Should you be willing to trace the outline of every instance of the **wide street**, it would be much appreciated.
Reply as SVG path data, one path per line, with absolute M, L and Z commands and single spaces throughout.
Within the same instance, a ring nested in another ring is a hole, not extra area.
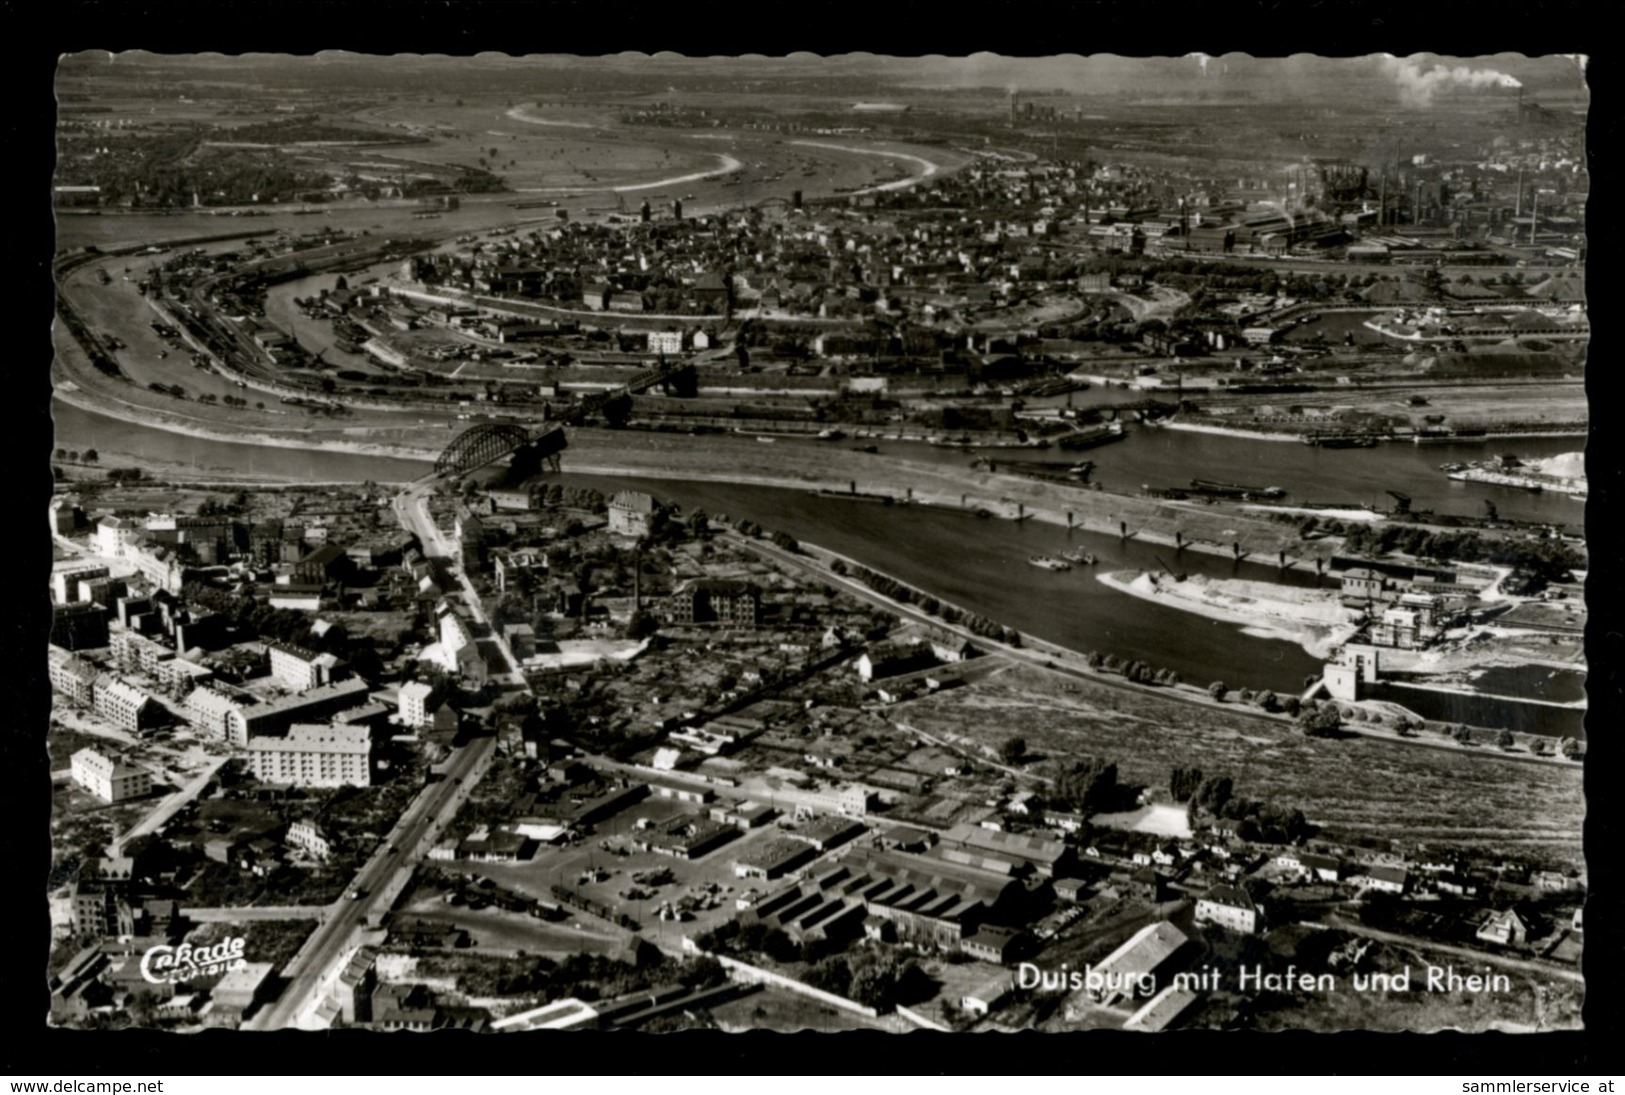
M 412 484 L 395 497 L 392 504 L 403 527 L 417 536 L 426 556 L 444 560 L 446 567 L 462 588 L 464 601 L 475 621 L 489 632 L 491 639 L 502 654 L 508 670 L 504 677 L 506 683 L 527 688 L 523 673 L 506 640 L 490 623 L 484 611 L 478 592 L 460 562 L 460 549 L 442 535 L 428 511 L 428 499 L 437 481 L 431 477 Z
M 184 786 L 179 788 L 168 796 L 154 809 L 127 832 L 116 838 L 116 844 L 121 845 L 158 830 L 178 812 L 199 795 L 218 771 L 230 758 L 226 756 L 216 756 Z
M 425 787 L 381 844 L 376 854 L 355 875 L 350 893 L 361 896 L 341 898 L 282 973 L 287 985 L 278 998 L 245 1022 L 245 1029 L 271 1030 L 297 1025 L 300 1018 L 319 1004 L 325 979 L 358 943 L 358 938 L 370 920 L 386 913 L 398 895 L 397 873 L 406 876 L 426 851 L 426 847 L 449 823 L 495 752 L 495 738 L 482 736 L 456 749 L 442 779 Z

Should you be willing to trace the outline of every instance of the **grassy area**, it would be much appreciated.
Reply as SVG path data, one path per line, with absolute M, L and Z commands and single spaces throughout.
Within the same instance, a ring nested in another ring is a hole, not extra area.
M 187 934 L 186 941 L 197 947 L 206 946 L 226 938 L 241 937 L 245 939 L 245 955 L 250 962 L 268 962 L 279 971 L 296 953 L 316 928 L 314 920 L 258 920 L 237 924 L 213 922 L 199 926 Z
M 1335 975 L 1334 991 L 1265 994 L 1251 998 L 1249 1026 L 1264 1030 L 1311 1029 L 1322 1031 L 1350 1030 L 1430 1032 L 1440 1030 L 1482 1031 L 1495 1029 L 1525 1031 L 1579 1028 L 1583 989 L 1579 984 L 1431 953 L 1425 949 L 1374 942 L 1358 967 L 1361 974 L 1401 974 L 1409 968 L 1409 991 L 1390 990 L 1374 978 L 1362 988 L 1349 970 Z M 1485 974 L 1487 969 L 1506 974 L 1508 986 L 1498 991 L 1477 992 L 1464 987 L 1454 989 L 1441 977 L 1439 989 L 1429 991 L 1428 968 L 1453 968 L 1458 975 Z M 1225 1006 L 1223 997 L 1208 1002 L 1206 1008 Z
M 1287 723 L 1249 717 L 1022 668 L 971 687 L 949 691 L 909 704 L 908 719 L 917 729 L 995 748 L 1018 726 L 1032 754 L 1053 758 L 1090 754 L 1117 761 L 1122 781 L 1165 790 L 1173 766 L 1194 764 L 1210 775 L 1231 775 L 1238 794 L 1300 809 L 1329 836 L 1421 843 L 1433 848 L 1482 849 L 1493 856 L 1515 855 L 1564 867 L 1582 866 L 1581 835 L 1584 805 L 1581 770 L 1512 764 L 1494 758 L 1365 739 L 1308 739 Z
M 69 767 L 72 755 L 80 749 L 88 747 L 103 749 L 107 748 L 104 739 L 63 726 L 58 728 L 54 726 L 48 736 L 46 743 L 53 771 Z
M 779 990 L 765 989 L 709 1008 L 711 1016 L 720 1028 L 732 1032 L 761 1029 L 782 1032 L 791 1032 L 803 1030 L 834 1031 L 878 1028 L 880 1024 L 854 1013 L 832 1007 L 802 996 Z
M 726 978 L 714 960 L 678 959 L 663 955 L 636 965 L 603 955 L 573 955 L 559 962 L 543 957 L 519 959 L 462 952 L 458 953 L 427 953 L 416 956 L 412 979 L 453 984 L 457 992 L 476 999 L 497 996 L 529 997 L 544 1001 L 573 997 L 585 1000 L 603 1000 L 659 985 L 681 982 L 688 984 L 719 984 Z

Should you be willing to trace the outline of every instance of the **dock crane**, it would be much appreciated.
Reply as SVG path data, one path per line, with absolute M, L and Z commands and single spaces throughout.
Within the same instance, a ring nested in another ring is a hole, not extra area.
M 1183 572 L 1176 572 L 1158 555 L 1153 555 L 1156 561 L 1165 573 L 1167 573 L 1176 583 L 1186 581 L 1187 575 Z
M 1395 515 L 1410 515 L 1412 499 L 1409 495 L 1391 489 L 1386 491 L 1396 501 Z

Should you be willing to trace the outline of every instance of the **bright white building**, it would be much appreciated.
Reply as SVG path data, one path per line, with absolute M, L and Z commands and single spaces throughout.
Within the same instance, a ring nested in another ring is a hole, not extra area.
M 70 770 L 74 781 L 104 802 L 115 803 L 149 794 L 151 788 L 151 777 L 147 771 L 122 761 L 111 758 L 92 748 L 84 748 L 72 755 Z

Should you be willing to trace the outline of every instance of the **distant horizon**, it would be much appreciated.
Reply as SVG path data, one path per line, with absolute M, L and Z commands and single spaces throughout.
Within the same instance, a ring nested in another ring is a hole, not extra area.
M 761 54 L 690 56 L 670 51 L 624 51 L 613 55 L 533 54 L 518 56 L 487 51 L 469 56 L 435 53 L 372 54 L 340 49 L 302 55 L 270 53 L 169 55 L 140 50 L 122 52 L 88 51 L 62 56 L 57 75 L 88 75 L 102 56 L 110 68 L 121 62 L 141 68 L 284 69 L 292 73 L 344 63 L 374 73 L 399 66 L 447 66 L 448 71 L 469 66 L 516 76 L 538 68 L 556 72 L 612 69 L 631 64 L 678 77 L 753 76 L 770 79 L 774 73 L 749 71 L 766 66 L 801 80 L 859 78 L 899 89 L 1081 95 L 1156 94 L 1212 88 L 1221 82 L 1232 88 L 1281 88 L 1285 95 L 1347 95 L 1351 81 L 1377 95 L 1372 106 L 1426 107 L 1439 95 L 1509 93 L 1520 88 L 1590 98 L 1584 70 L 1590 59 L 1580 54 L 1532 56 L 1515 53 L 1463 56 L 1422 53 L 1401 57 L 1376 52 L 1356 57 L 1326 57 L 1302 53 L 1284 57 L 1257 57 L 1240 52 L 1129 57 L 1109 52 L 1087 55 L 1064 53 L 1032 58 L 983 52 L 962 56 L 907 57 L 856 51 L 826 57 L 798 50 L 777 58 Z

